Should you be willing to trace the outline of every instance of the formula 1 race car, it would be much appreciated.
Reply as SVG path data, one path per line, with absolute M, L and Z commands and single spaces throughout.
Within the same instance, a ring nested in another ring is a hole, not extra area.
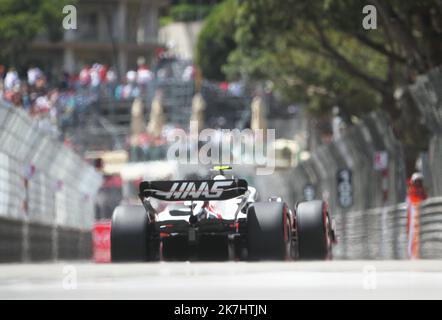
M 249 186 L 245 180 L 225 177 L 224 171 L 231 168 L 226 166 L 219 166 L 214 169 L 220 172 L 210 180 L 145 181 L 140 183 L 139 196 L 143 205 L 119 205 L 113 213 L 111 229 L 111 257 L 113 262 L 130 261 L 185 260 L 193 259 L 206 260 L 261 260 L 331 259 L 332 247 L 335 237 L 331 217 L 325 202 L 318 200 L 298 203 L 293 211 L 279 198 L 272 198 L 265 202 L 258 202 L 256 189 Z

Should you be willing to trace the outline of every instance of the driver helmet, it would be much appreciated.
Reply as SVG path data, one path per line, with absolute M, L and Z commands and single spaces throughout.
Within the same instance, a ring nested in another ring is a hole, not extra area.
M 213 180 L 227 180 L 227 178 L 223 175 L 218 175 L 214 176 Z

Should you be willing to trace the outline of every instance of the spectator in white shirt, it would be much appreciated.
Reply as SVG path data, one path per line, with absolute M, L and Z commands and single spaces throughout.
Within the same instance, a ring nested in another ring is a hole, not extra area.
M 43 73 L 42 72 L 39 68 L 35 67 L 32 67 L 27 71 L 28 83 L 30 86 L 34 86 L 38 78 L 42 77 Z
M 87 86 L 90 84 L 91 80 L 90 70 L 90 66 L 86 65 L 80 72 L 79 77 L 80 84 L 83 86 Z
M 136 82 L 137 78 L 137 72 L 133 70 L 129 70 L 126 74 L 126 77 L 129 84 L 134 84 Z
M 150 71 L 146 64 L 141 64 L 143 65 L 140 65 L 137 71 L 137 80 L 138 84 L 143 85 L 147 85 L 149 81 L 151 81 L 153 77 L 153 75 L 151 71 Z
M 13 88 L 16 84 L 20 84 L 20 80 L 19 79 L 18 74 L 14 68 L 10 68 L 8 72 L 7 71 L 6 76 L 4 80 L 4 88 L 7 90 L 12 90 Z
M 97 64 L 94 64 L 90 71 L 91 82 L 91 86 L 94 88 L 96 88 L 100 85 L 101 81 L 100 76 L 100 70 L 103 66 L 101 64 L 95 63 Z
M 112 68 L 111 68 L 107 71 L 106 76 L 106 81 L 110 84 L 114 84 L 117 80 L 117 76 L 115 70 Z

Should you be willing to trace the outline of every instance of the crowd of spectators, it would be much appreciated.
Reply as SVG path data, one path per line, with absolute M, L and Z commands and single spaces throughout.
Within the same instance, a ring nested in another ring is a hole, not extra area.
M 94 94 L 99 94 L 109 96 L 111 96 L 117 100 L 125 100 L 137 97 L 144 92 L 146 92 L 148 86 L 154 78 L 154 74 L 144 62 L 140 62 L 137 70 L 129 70 L 125 75 L 118 77 L 117 71 L 115 69 L 104 64 L 96 63 L 92 65 L 85 65 L 77 75 L 70 77 L 69 87 L 74 88 L 76 90 L 88 91 Z M 123 81 L 118 81 L 119 77 Z
M 28 68 L 26 80 L 22 80 L 15 68 L 10 68 L 6 71 L 4 66 L 0 66 L 0 100 L 4 101 L 3 105 L 20 108 L 26 111 L 31 117 L 39 119 L 42 126 L 50 131 L 58 132 L 56 105 L 60 94 L 58 88 L 52 88 L 47 85 L 47 79 L 44 73 L 37 67 Z
M 141 59 L 136 70 L 129 70 L 126 74 L 119 77 L 115 68 L 99 63 L 95 63 L 91 65 L 84 65 L 77 74 L 69 74 L 65 71 L 60 78 L 55 81 L 48 82 L 47 76 L 39 67 L 31 66 L 27 71 L 25 77 L 19 75 L 18 71 L 12 67 L 7 70 L 0 64 L 0 99 L 7 101 L 13 105 L 22 107 L 32 115 L 50 112 L 61 96 L 63 103 L 77 95 L 79 100 L 84 100 L 86 95 L 90 97 L 101 95 L 111 96 L 116 100 L 123 100 L 132 99 L 146 93 L 149 86 L 155 78 L 161 80 L 171 77 L 177 77 L 171 67 L 171 57 L 159 59 L 156 72 L 151 71 L 146 63 Z M 193 65 L 188 65 L 179 76 L 183 81 L 192 81 L 195 73 Z
M 115 69 L 99 63 L 95 63 L 91 65 L 86 65 L 82 67 L 78 74 L 63 73 L 59 79 L 49 82 L 47 76 L 39 67 L 31 66 L 26 73 L 20 76 L 17 70 L 12 67 L 6 70 L 4 66 L 0 65 L 0 99 L 6 105 L 23 109 L 32 117 L 42 121 L 54 131 L 63 131 L 64 127 L 75 124 L 81 114 L 102 96 L 112 97 L 116 100 L 123 100 L 135 98 L 146 91 L 154 76 L 145 63 L 139 64 L 138 69 L 128 71 L 123 80 L 119 82 L 117 73 Z
M 138 59 L 137 68 L 128 71 L 122 75 L 118 73 L 116 69 L 105 64 L 97 63 L 85 65 L 74 74 L 65 72 L 57 77 L 51 76 L 36 66 L 31 66 L 26 70 L 20 69 L 20 72 L 13 67 L 6 68 L 0 64 L 0 98 L 2 106 L 14 107 L 22 109 L 38 122 L 39 126 L 64 140 L 64 134 L 69 127 L 81 126 L 84 122 L 89 111 L 96 106 L 100 99 L 118 101 L 130 100 L 140 96 L 147 96 L 154 91 L 159 82 L 170 79 L 185 81 L 193 81 L 195 77 L 195 69 L 193 65 L 168 54 L 164 54 L 157 57 L 154 70 L 150 69 L 143 59 Z M 115 103 L 106 103 L 111 108 Z

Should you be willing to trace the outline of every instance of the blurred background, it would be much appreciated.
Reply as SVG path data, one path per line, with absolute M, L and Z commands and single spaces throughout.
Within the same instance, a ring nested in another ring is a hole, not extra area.
M 112 211 L 120 202 L 137 201 L 137 186 L 144 179 L 205 178 L 208 174 L 208 166 L 184 164 L 166 160 L 170 137 L 179 129 L 189 132 L 191 120 L 198 122 L 198 129 L 275 129 L 276 170 L 271 176 L 256 176 L 256 165 L 234 166 L 235 172 L 256 186 L 262 198 L 279 195 L 293 207 L 299 200 L 326 199 L 335 217 L 338 241 L 334 255 L 335 259 L 400 259 L 442 258 L 442 3 L 438 0 L 401 1 L 397 0 L 114 0 L 0 0 L 0 262 L 93 259 L 98 262 L 109 261 L 109 230 Z M 64 29 L 62 21 L 75 12 L 76 29 Z M 72 5 L 77 10 L 62 12 L 65 5 Z M 249 157 L 244 150 L 235 150 L 237 156 Z

